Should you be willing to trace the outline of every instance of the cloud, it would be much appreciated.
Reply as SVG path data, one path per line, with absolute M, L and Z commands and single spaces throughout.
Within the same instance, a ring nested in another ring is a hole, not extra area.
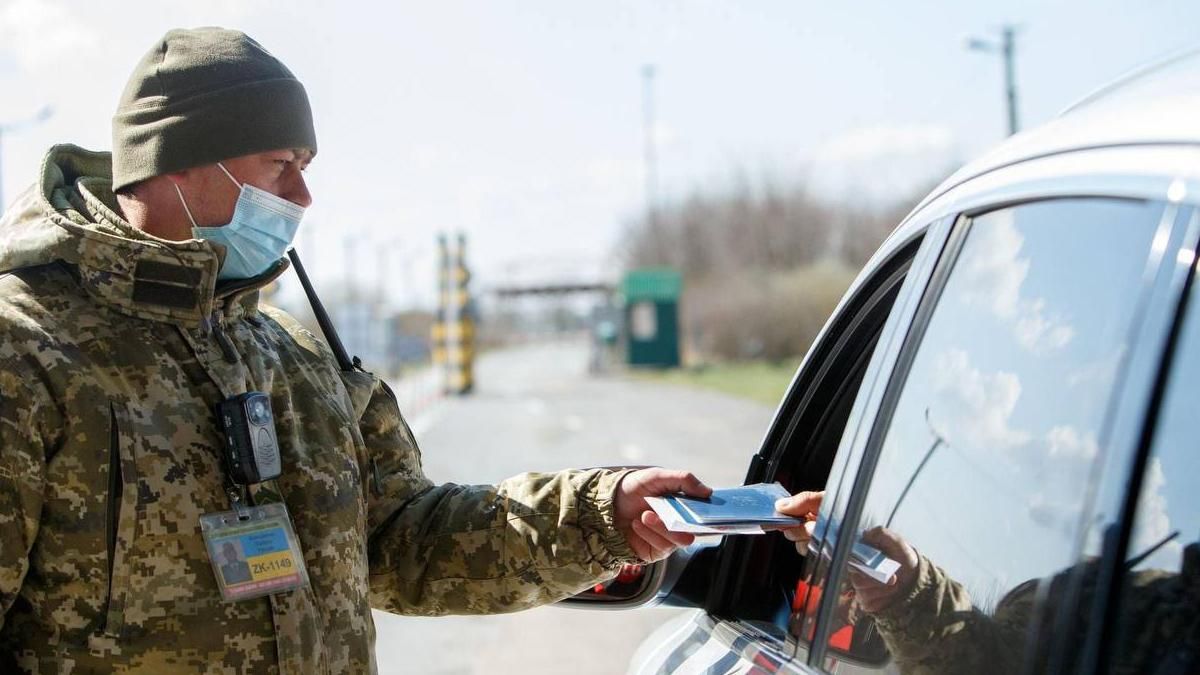
M 1101 391 L 1111 389 L 1119 366 L 1125 356 L 1125 347 L 1122 345 L 1107 355 L 1081 366 L 1067 375 L 1067 384 L 1072 387 L 1081 387 Z
M 1073 536 L 1078 525 L 1078 517 L 1080 509 L 1078 503 L 1057 502 L 1050 500 L 1043 493 L 1038 493 L 1031 496 L 1026 506 L 1028 518 L 1035 524 L 1052 531 L 1059 533 L 1068 538 Z
M 1025 349 L 1037 355 L 1060 349 L 1068 344 L 1074 337 L 1074 329 L 1065 318 L 1056 313 L 1048 312 L 1045 299 L 1023 297 L 1023 289 L 1030 267 L 1029 258 L 1020 256 L 1025 237 L 1014 227 L 1012 210 L 1004 210 L 980 217 L 972 230 L 971 251 L 960 271 L 963 281 L 962 294 L 967 303 L 987 307 L 996 318 L 1012 327 L 1016 341 Z
M 945 125 L 879 125 L 857 128 L 829 140 L 818 149 L 816 156 L 820 161 L 839 162 L 861 162 L 902 155 L 949 155 L 954 145 L 953 133 Z
M 1159 458 L 1154 456 L 1148 464 L 1142 487 L 1135 524 L 1135 528 L 1129 555 L 1138 555 L 1164 540 L 1172 531 L 1167 500 L 1164 490 L 1167 482 L 1166 476 Z M 1176 539 L 1164 545 L 1145 562 L 1143 566 L 1171 569 L 1178 569 L 1183 545 Z
M 1029 471 L 1026 480 L 1029 487 L 1035 490 L 1026 503 L 1028 517 L 1034 523 L 1068 537 L 1073 537 L 1079 525 L 1083 501 L 1082 495 L 1090 474 L 1090 467 L 1098 454 L 1098 443 L 1093 431 L 1081 431 L 1072 425 L 1059 425 L 1051 428 L 1039 441 L 1029 446 L 1030 453 L 1027 457 Z
M 859 127 L 833 137 L 817 146 L 812 155 L 814 170 L 810 178 L 812 188 L 822 193 L 845 196 L 859 202 L 889 203 L 898 199 L 911 200 L 946 175 L 956 164 L 956 142 L 950 127 L 928 124 L 894 124 Z
M 99 42 L 99 35 L 65 8 L 51 0 L 14 0 L 0 7 L 0 47 L 10 52 L 24 68 L 34 69 L 65 59 L 75 59 L 82 51 L 95 47 Z
M 944 422 L 948 443 L 966 448 L 1006 448 L 1023 444 L 1030 439 L 1029 433 L 1010 427 L 1010 420 L 1021 394 L 1021 385 L 1017 374 L 1005 372 L 985 373 L 971 365 L 968 354 L 960 349 L 952 349 L 935 357 L 933 385 L 936 402 L 932 409 L 935 426 Z
M 1046 434 L 1045 443 L 1051 457 L 1057 457 L 1090 461 L 1098 454 L 1098 444 L 1094 435 L 1090 432 L 1081 433 L 1072 426 L 1063 425 L 1054 427 Z

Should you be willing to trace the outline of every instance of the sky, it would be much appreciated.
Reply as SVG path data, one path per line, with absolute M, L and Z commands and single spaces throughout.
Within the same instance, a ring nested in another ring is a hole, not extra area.
M 293 0 L 148 1 L 0 0 L 0 125 L 4 125 L 0 184 L 7 200 L 33 180 L 43 152 L 57 142 L 109 150 L 110 117 L 132 66 L 168 28 L 215 25 L 243 29 L 285 62 L 305 84 L 313 105 L 320 151 L 307 176 L 314 196 L 297 245 L 319 288 L 345 280 L 383 290 L 396 308 L 434 305 L 436 234 L 465 232 L 478 290 L 521 282 L 612 280 L 616 274 L 614 251 L 625 224 L 644 210 L 642 66 L 653 63 L 660 203 L 667 204 L 696 189 L 719 189 L 736 176 L 808 184 L 828 198 L 885 201 L 934 181 L 1004 138 L 1005 124 L 1000 59 L 965 47 L 967 36 L 991 37 L 1004 22 L 1019 25 L 1017 65 L 1022 126 L 1044 122 L 1078 98 L 1131 69 L 1196 43 L 1200 2 L 1137 1 L 863 2 L 616 0 L 597 2 L 538 0 L 341 3 Z M 54 115 L 39 124 L 20 125 L 48 104 Z

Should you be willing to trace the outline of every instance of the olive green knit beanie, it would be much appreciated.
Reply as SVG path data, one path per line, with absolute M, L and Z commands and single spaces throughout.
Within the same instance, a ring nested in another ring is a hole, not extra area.
M 303 86 L 280 61 L 242 32 L 218 28 L 169 31 L 138 63 L 121 97 L 113 122 L 113 190 L 117 190 L 145 179 L 252 153 L 289 148 L 307 148 L 316 153 L 316 142 L 310 106 Z

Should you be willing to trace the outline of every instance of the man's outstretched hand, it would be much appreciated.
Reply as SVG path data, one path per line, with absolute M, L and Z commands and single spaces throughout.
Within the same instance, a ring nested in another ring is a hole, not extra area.
M 625 536 L 634 553 L 645 562 L 652 562 L 668 557 L 676 548 L 690 545 L 694 540 L 694 535 L 667 531 L 663 522 L 647 503 L 645 498 L 681 493 L 693 497 L 705 498 L 711 495 L 712 489 L 706 486 L 690 472 L 657 468 L 639 469 L 628 474 L 622 479 L 616 491 L 614 509 L 616 526 Z

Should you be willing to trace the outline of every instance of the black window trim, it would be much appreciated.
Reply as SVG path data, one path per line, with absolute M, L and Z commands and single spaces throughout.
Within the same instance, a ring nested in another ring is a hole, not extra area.
M 886 383 L 881 402 L 873 419 L 862 420 L 862 424 L 870 424 L 862 458 L 851 481 L 846 503 L 841 518 L 841 531 L 856 528 L 865 502 L 865 489 L 869 484 L 879 457 L 882 441 L 880 437 L 887 429 L 903 386 L 904 378 L 897 375 L 908 373 L 925 330 L 965 238 L 964 216 L 957 216 L 941 249 L 930 277 L 920 292 L 920 298 L 914 315 L 905 330 L 897 360 L 888 371 L 879 373 Z M 809 666 L 823 671 L 838 593 L 822 593 L 817 613 L 814 633 L 807 661 Z M 831 555 L 828 575 L 820 581 L 826 589 L 839 587 L 842 580 L 842 562 L 848 556 L 853 537 L 838 537 Z M 839 488 L 839 498 L 843 491 Z
M 894 288 L 897 296 L 883 322 L 875 350 L 879 350 L 892 331 L 905 331 L 908 322 L 889 327 L 890 318 L 913 292 L 919 296 L 935 263 L 921 257 L 930 255 L 922 247 L 931 246 L 940 249 L 950 231 L 952 218 L 942 217 L 929 220 L 927 225 L 910 231 L 905 240 L 891 248 L 886 258 L 873 264 L 871 275 L 855 286 L 852 296 L 839 306 L 839 310 L 821 333 L 795 375 L 758 450 L 752 459 L 744 482 L 758 482 L 777 474 L 790 440 L 797 430 L 795 422 L 807 406 L 812 404 L 831 368 L 832 360 L 842 355 L 847 348 L 854 349 L 850 337 Z M 705 608 L 706 613 L 738 634 L 740 624 L 734 610 L 744 572 L 749 561 L 750 547 L 744 537 L 727 537 L 721 544 L 712 586 Z M 768 647 L 785 658 L 789 668 L 805 668 L 801 660 L 797 660 L 794 648 L 783 649 L 781 644 Z M 875 369 L 869 364 L 860 389 L 866 387 L 886 369 Z M 921 288 L 905 289 L 905 282 L 914 277 Z M 846 424 L 847 428 L 859 425 L 853 410 Z
M 799 368 L 757 452 L 753 456 L 743 483 L 761 482 L 776 473 L 788 442 L 796 429 L 793 421 L 812 403 L 816 390 L 830 369 L 830 363 L 848 347 L 848 335 L 861 324 L 864 317 L 881 298 L 884 285 L 890 284 L 898 271 L 910 265 L 923 232 L 899 248 L 877 267 L 880 271 L 858 287 L 834 318 L 828 329 L 822 333 Z M 733 619 L 732 609 L 741 587 L 749 546 L 741 537 L 727 537 L 722 543 L 713 588 L 705 607 L 708 613 Z

